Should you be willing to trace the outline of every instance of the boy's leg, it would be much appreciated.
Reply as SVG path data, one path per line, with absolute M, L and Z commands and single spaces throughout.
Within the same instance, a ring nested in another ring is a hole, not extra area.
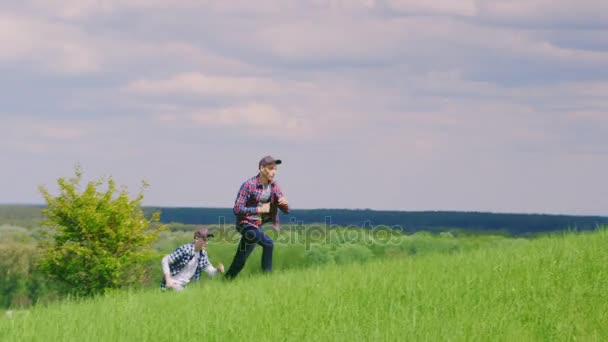
M 259 230 L 253 226 L 249 225 L 244 225 L 243 227 L 239 227 L 239 230 L 242 235 L 235 255 L 233 260 L 228 270 L 224 276 L 228 278 L 233 278 L 237 276 L 243 268 L 245 264 L 247 259 L 255 247 L 257 240 L 255 231 Z
M 258 240 L 258 244 L 262 246 L 263 250 L 261 264 L 262 270 L 265 272 L 272 272 L 272 261 L 273 255 L 274 241 L 261 230 L 260 229 L 257 235 Z

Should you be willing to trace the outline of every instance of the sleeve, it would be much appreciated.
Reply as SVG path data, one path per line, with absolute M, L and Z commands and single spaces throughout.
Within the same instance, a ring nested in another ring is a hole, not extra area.
M 162 259 L 161 261 L 163 274 L 168 275 L 170 275 L 170 271 L 169 260 L 170 255 L 165 255 Z
M 183 252 L 183 247 L 180 246 L 171 253 L 167 255 L 164 256 L 161 261 L 163 273 L 166 274 L 170 274 L 170 265 L 176 262 L 179 258 L 183 256 L 184 250 Z
M 212 277 L 216 275 L 217 274 L 217 270 L 210 262 L 204 270 L 208 275 Z
M 275 184 L 275 188 L 276 196 L 277 202 L 279 198 L 284 196 L 278 184 Z M 288 214 L 289 212 L 289 207 L 286 203 L 286 205 L 278 205 L 279 208 L 283 213 Z
M 233 211 L 236 216 L 243 215 L 257 214 L 257 207 L 246 207 L 247 200 L 251 192 L 249 182 L 244 182 L 241 186 L 237 195 L 234 206 Z
M 212 265 L 208 257 L 208 255 L 206 251 L 204 251 L 201 256 L 201 259 L 199 263 L 201 270 L 205 271 L 209 276 L 213 276 L 217 273 L 217 269 Z

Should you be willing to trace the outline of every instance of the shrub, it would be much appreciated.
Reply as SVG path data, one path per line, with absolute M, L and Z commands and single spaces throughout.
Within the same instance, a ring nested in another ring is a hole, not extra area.
M 364 262 L 370 260 L 373 256 L 373 254 L 367 246 L 352 244 L 340 246 L 335 253 L 335 259 L 336 263 L 340 264 L 344 264 L 356 262 Z
M 41 241 L 42 257 L 39 269 L 64 285 L 64 292 L 79 295 L 89 295 L 103 292 L 107 290 L 141 283 L 147 273 L 145 262 L 152 251 L 151 245 L 165 226 L 158 224 L 160 214 L 156 211 L 149 220 L 145 217 L 140 205 L 143 198 L 143 190 L 147 185 L 143 183 L 142 192 L 134 199 L 130 200 L 126 188 L 118 191 L 112 178 L 107 179 L 107 191 L 103 192 L 96 189 L 106 183 L 103 179 L 93 182 L 88 182 L 84 191 L 80 192 L 82 173 L 78 165 L 75 170 L 76 176 L 70 179 L 59 178 L 58 182 L 60 190 L 59 196 L 54 197 L 41 185 L 40 190 L 46 201 L 48 208 L 42 211 L 47 217 L 42 223 L 51 229 L 51 239 Z

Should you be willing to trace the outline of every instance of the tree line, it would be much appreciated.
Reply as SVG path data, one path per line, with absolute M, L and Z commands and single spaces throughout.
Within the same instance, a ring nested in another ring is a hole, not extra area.
M 371 226 L 387 226 L 402 230 L 406 233 L 421 231 L 441 232 L 455 229 L 478 232 L 496 232 L 500 231 L 513 235 L 529 234 L 569 230 L 585 231 L 594 229 L 599 225 L 608 225 L 608 216 L 589 216 L 476 212 L 442 211 L 386 211 L 346 209 L 293 209 L 289 215 L 280 214 L 281 223 L 295 225 L 304 224 L 348 226 L 367 228 Z M 160 223 L 200 224 L 209 225 L 234 224 L 234 216 L 231 208 L 160 207 L 143 207 L 144 212 L 149 218 L 155 212 L 160 212 Z M 37 227 L 43 219 L 42 209 L 46 207 L 42 205 L 0 205 L 0 225 L 12 225 L 29 228 Z
M 504 232 L 511 235 L 518 235 L 570 230 L 585 231 L 594 229 L 599 225 L 608 224 L 608 217 L 563 215 L 474 212 L 440 211 L 385 211 L 341 209 L 318 209 L 304 210 L 292 209 L 289 215 L 280 214 L 282 224 L 300 225 L 299 224 L 328 226 L 332 225 L 368 228 L 376 226 L 387 226 L 402 230 L 406 233 L 421 231 L 439 232 L 453 230 L 461 230 L 477 232 Z M 161 213 L 160 221 L 164 223 L 178 222 L 188 224 L 234 224 L 234 216 L 231 208 L 189 208 L 167 207 L 150 207 L 143 210 L 149 213 L 157 211 Z

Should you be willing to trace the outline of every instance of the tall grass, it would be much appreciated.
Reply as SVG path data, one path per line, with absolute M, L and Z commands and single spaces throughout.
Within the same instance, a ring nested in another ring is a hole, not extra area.
M 604 229 L 592 233 L 555 235 L 531 240 L 512 240 L 504 244 L 449 254 L 431 254 L 395 260 L 379 259 L 364 264 L 354 263 L 346 265 L 331 264 L 316 268 L 283 270 L 267 276 L 254 275 L 227 282 L 220 279 L 206 280 L 179 293 L 150 290 L 120 292 L 89 300 L 67 302 L 15 313 L 11 319 L 0 319 L 0 341 L 177 341 L 195 340 L 214 341 L 237 340 L 376 340 L 399 341 L 407 340 L 494 341 L 532 340 L 547 341 L 608 341 L 608 230 Z
M 459 233 L 454 236 L 450 233 L 434 234 L 419 232 L 413 235 L 405 235 L 401 232 L 387 228 L 359 229 L 339 227 L 324 228 L 312 225 L 290 227 L 286 225 L 280 234 L 267 230 L 275 241 L 275 268 L 280 270 L 299 269 L 333 263 L 344 264 L 355 262 L 363 262 L 383 257 L 394 258 L 414 255 L 418 256 L 434 253 L 452 253 L 507 241 L 506 237 L 486 235 L 463 236 Z M 63 295 L 58 284 L 47 278 L 35 268 L 39 254 L 35 246 L 39 237 L 36 232 L 19 227 L 0 225 L 0 309 L 23 309 L 37 303 L 61 300 Z M 163 256 L 182 244 L 191 242 L 194 226 L 180 225 L 181 229 L 163 232 L 155 244 L 156 252 L 145 261 L 146 276 L 138 286 L 142 287 L 157 288 L 162 275 L 160 261 Z M 240 236 L 233 226 L 213 227 L 216 234 L 208 249 L 213 264 L 223 263 L 228 266 L 234 255 Z M 251 257 L 240 277 L 258 274 L 260 270 L 260 251 L 259 247 Z M 22 262 L 14 262 L 15 257 Z

